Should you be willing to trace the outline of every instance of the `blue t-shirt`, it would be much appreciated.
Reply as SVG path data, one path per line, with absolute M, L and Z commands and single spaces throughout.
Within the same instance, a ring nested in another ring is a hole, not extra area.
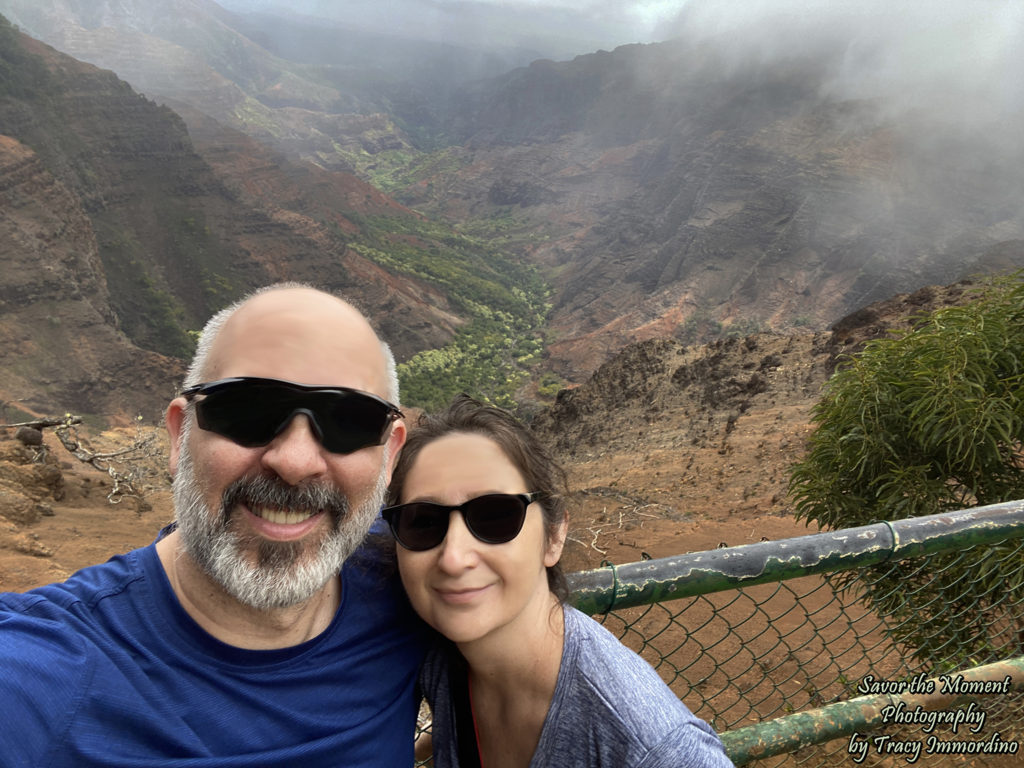
M 292 766 L 410 766 L 418 701 L 413 690 L 425 643 L 421 624 L 412 614 L 397 579 L 380 560 L 366 552 L 357 553 L 343 566 L 341 602 L 334 620 L 320 636 L 292 648 L 250 651 L 222 643 L 201 629 L 181 607 L 167 579 L 153 544 L 75 573 L 69 580 L 27 592 L 0 594 L 0 767 L 113 766 L 213 768 Z
M 720 740 L 708 724 L 694 716 L 645 660 L 626 647 L 601 625 L 572 607 L 564 606 L 565 630 L 562 658 L 555 691 L 529 768 L 733 768 Z M 461 662 L 456 649 L 450 643 L 441 643 L 429 654 L 421 675 L 421 684 L 432 711 L 433 756 L 435 768 L 459 768 L 457 709 L 451 688 L 453 665 Z

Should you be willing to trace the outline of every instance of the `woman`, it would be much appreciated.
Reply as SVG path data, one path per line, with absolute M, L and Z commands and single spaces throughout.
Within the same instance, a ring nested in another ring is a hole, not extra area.
M 431 626 L 451 641 L 440 645 L 425 663 L 420 679 L 433 713 L 433 753 L 436 767 L 643 766 L 731 766 L 710 726 L 694 717 L 644 660 L 623 646 L 598 623 L 564 603 L 565 581 L 558 564 L 567 532 L 562 473 L 529 431 L 509 414 L 462 396 L 443 414 L 422 417 L 403 448 L 390 486 L 390 506 L 383 511 L 396 539 L 401 578 L 414 608 Z

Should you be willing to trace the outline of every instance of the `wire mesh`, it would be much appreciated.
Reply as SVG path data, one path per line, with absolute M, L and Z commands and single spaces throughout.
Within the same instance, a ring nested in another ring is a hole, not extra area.
M 1024 654 L 1024 609 L 1020 592 L 985 580 L 976 566 L 976 546 L 957 553 L 931 555 L 834 574 L 816 575 L 609 612 L 595 617 L 656 668 L 664 680 L 696 714 L 711 723 L 720 734 L 799 712 L 817 709 L 875 691 L 879 685 L 962 670 Z M 968 737 L 919 724 L 859 732 L 857 740 L 873 740 L 860 765 L 904 765 L 910 755 L 885 750 L 917 747 L 928 765 L 1024 765 L 1024 755 L 941 754 L 942 742 L 977 743 L 994 735 L 1014 745 L 1023 739 L 1024 695 L 1015 693 L 979 697 L 975 710 L 986 713 L 983 728 Z M 852 765 L 851 734 L 751 763 L 766 766 L 811 766 Z M 905 599 L 901 610 L 880 613 L 866 598 L 866 587 L 881 587 Z M 1024 539 L 993 547 L 981 545 L 1024 574 Z M 939 573 L 960 574 L 954 585 L 930 591 L 920 586 Z

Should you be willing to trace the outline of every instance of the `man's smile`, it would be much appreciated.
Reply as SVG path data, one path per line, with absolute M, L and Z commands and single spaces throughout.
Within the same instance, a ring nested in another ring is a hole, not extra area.
M 323 514 L 323 510 L 300 510 L 282 509 L 270 507 L 255 507 L 249 509 L 253 514 L 272 523 L 284 525 L 292 525 L 300 523 L 315 515 Z
M 241 505 L 247 513 L 248 525 L 255 534 L 267 540 L 284 542 L 301 540 L 319 526 L 326 513 L 323 509 L 314 510 L 307 508 L 292 509 L 273 506 L 255 506 Z

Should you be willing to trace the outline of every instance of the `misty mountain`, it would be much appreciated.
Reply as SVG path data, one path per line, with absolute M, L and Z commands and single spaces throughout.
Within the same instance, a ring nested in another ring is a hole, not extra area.
M 432 142 L 442 120 L 438 112 L 453 90 L 466 81 L 497 75 L 539 57 L 539 51 L 508 46 L 489 47 L 446 43 L 392 34 L 280 10 L 273 13 L 232 13 L 211 0 L 69 0 L 43 4 L 30 0 L 0 0 L 0 12 L 26 33 L 78 59 L 112 70 L 136 89 L 157 100 L 188 104 L 206 115 L 297 156 L 330 168 L 350 169 L 350 154 L 409 148 L 409 142 Z M 388 115 L 367 126 L 363 116 Z M 392 119 L 407 127 L 399 131 Z
M 472 39 L 461 45 L 373 30 L 341 22 L 278 11 L 274 13 L 237 13 L 232 27 L 277 57 L 299 64 L 338 90 L 339 100 L 320 110 L 333 113 L 386 113 L 403 127 L 402 138 L 422 148 L 439 144 L 438 133 L 444 132 L 445 105 L 465 83 L 496 76 L 541 57 L 540 50 L 506 45 L 485 46 Z M 334 135 L 364 136 L 353 121 L 333 123 Z M 258 97 L 267 106 L 294 106 L 278 100 L 272 92 Z M 304 154 L 304 147 L 297 146 L 298 154 Z
M 861 306 L 930 283 L 948 283 L 970 273 L 1024 265 L 1024 110 L 986 98 L 1005 83 L 978 89 L 954 111 L 911 99 L 904 104 L 881 95 L 851 97 L 850 49 L 838 31 L 813 41 L 774 42 L 771 56 L 755 46 L 738 50 L 735 39 L 685 37 L 660 44 L 625 46 L 559 63 L 543 60 L 464 90 L 450 111 L 449 132 L 461 139 L 456 158 L 442 173 L 414 175 L 400 200 L 450 218 L 509 216 L 517 218 L 528 257 L 548 267 L 555 287 L 552 356 L 570 378 L 594 369 L 609 353 L 631 340 L 669 336 L 687 342 L 733 333 L 804 326 L 822 328 Z M 425 181 L 444 194 L 423 195 Z
M 61 0 L 46 4 L 23 0 L 5 0 L 0 11 L 24 32 L 82 60 L 113 70 L 150 96 L 168 91 L 212 89 L 215 85 L 230 93 L 229 83 L 250 98 L 283 101 L 296 106 L 321 107 L 338 101 L 342 96 L 327 84 L 305 76 L 295 64 L 276 58 L 233 28 L 234 17 L 211 0 L 171 0 L 167 2 L 98 0 Z
M 143 97 L 110 72 L 76 60 L 18 32 L 0 16 L 0 254 L 0 402 L 9 414 L 81 413 L 116 419 L 141 413 L 156 419 L 177 385 L 193 343 L 190 335 L 215 311 L 252 288 L 279 280 L 308 281 L 342 293 L 356 303 L 371 309 L 400 361 L 420 350 L 444 345 L 473 316 L 473 307 L 490 295 L 510 296 L 513 283 L 480 255 L 482 250 L 441 225 L 430 224 L 354 176 L 291 161 L 250 138 L 196 114 L 191 135 L 180 115 Z M 415 276 L 410 265 L 429 259 L 434 269 Z M 515 299 L 504 304 L 514 313 Z
M 325 70 L 277 57 L 236 28 L 239 19 L 210 0 L 125 0 L 61 0 L 43 5 L 32 0 L 1 0 L 0 12 L 26 33 L 74 57 L 112 71 L 150 98 L 188 103 L 202 113 L 299 156 L 313 158 L 326 167 L 348 168 L 344 158 L 345 140 L 338 141 L 338 134 L 361 134 L 363 126 L 358 120 L 353 128 L 349 118 L 332 116 L 382 112 L 381 93 L 372 87 L 343 90 L 324 75 Z M 405 140 L 393 139 L 388 146 L 401 146 Z M 357 137 L 353 149 L 361 148 Z M 381 143 L 377 135 L 370 141 Z
M 362 179 L 432 222 L 473 234 L 512 257 L 474 256 L 493 286 L 508 280 L 514 265 L 537 265 L 553 287 L 547 365 L 571 381 L 581 381 L 627 342 L 666 337 L 685 343 L 750 332 L 824 328 L 866 304 L 928 284 L 947 284 L 975 272 L 1010 269 L 1024 262 L 1024 91 L 1011 74 L 1024 66 L 1023 30 L 1002 12 L 982 13 L 968 2 L 919 11 L 873 0 L 855 5 L 773 1 L 737 7 L 714 0 L 688 2 L 671 40 L 579 55 L 568 62 L 545 58 L 493 75 L 520 54 L 506 49 L 481 55 L 478 44 L 495 30 L 464 35 L 464 45 L 444 47 L 427 28 L 419 38 L 406 29 L 350 37 L 355 24 L 290 16 L 265 2 L 260 14 L 228 11 L 209 0 L 59 0 L 43 9 L 29 0 L 0 0 L 18 24 L 56 46 L 115 71 L 135 87 L 181 113 L 191 134 L 219 137 L 200 153 L 218 160 L 218 177 L 253 195 L 252 205 L 276 207 L 265 190 L 258 195 L 233 164 L 232 130 L 254 137 L 275 152 L 309 160 L 322 170 L 354 169 Z M 377 267 L 419 275 L 449 298 L 460 283 L 446 268 L 434 270 L 430 250 L 396 260 L 376 248 Z M 361 230 L 385 241 L 391 224 L 379 220 Z M 331 209 L 322 195 L 316 210 Z

